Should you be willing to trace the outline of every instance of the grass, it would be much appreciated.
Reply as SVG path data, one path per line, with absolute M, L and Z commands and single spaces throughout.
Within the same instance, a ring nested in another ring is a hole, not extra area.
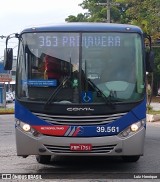
M 160 114 L 160 111 L 157 111 L 153 110 L 152 106 L 148 106 L 147 114 L 152 114 L 153 115 Z M 153 96 L 151 102 L 158 103 L 160 104 L 160 96 Z
M 160 114 L 160 111 L 156 111 L 151 109 L 152 110 L 148 110 L 147 114 L 152 114 L 153 115 Z

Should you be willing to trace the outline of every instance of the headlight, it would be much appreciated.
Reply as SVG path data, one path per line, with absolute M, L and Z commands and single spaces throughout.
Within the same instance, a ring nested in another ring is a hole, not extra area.
M 20 121 L 18 122 L 20 127 L 23 131 L 28 132 L 31 130 L 31 126 L 28 124 Z
M 19 126 L 22 131 L 29 133 L 36 137 L 40 136 L 41 134 L 33 128 L 28 124 L 23 122 L 19 120 L 16 121 L 17 126 Z
M 142 120 L 142 121 L 137 122 L 131 125 L 125 129 L 120 133 L 119 134 L 118 136 L 122 138 L 128 137 L 129 136 L 140 130 L 145 124 L 145 121 Z
M 132 132 L 134 132 L 139 131 L 137 130 L 141 127 L 137 125 L 139 124 L 135 123 L 137 124 L 132 124 L 130 128 Z
M 24 124 L 22 128 L 23 130 L 27 132 L 31 130 L 31 128 L 29 124 Z

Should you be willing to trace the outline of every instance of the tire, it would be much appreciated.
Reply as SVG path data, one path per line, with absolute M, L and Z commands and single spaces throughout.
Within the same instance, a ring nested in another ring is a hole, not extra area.
M 137 162 L 139 160 L 140 156 L 122 156 L 123 161 L 126 162 Z
M 51 156 L 49 155 L 37 155 L 36 158 L 37 162 L 41 164 L 49 164 L 51 160 Z

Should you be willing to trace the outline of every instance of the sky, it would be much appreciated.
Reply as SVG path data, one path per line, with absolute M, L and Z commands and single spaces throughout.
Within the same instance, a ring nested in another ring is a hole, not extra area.
M 65 18 L 66 18 L 70 15 L 75 15 L 75 16 L 79 13 L 83 13 L 86 11 L 80 7 L 79 4 L 83 2 L 83 0 L 1 0 L 0 11 L 0 36 L 4 35 L 5 36 L 6 36 L 12 33 L 19 33 L 24 29 L 28 27 L 44 25 L 50 25 L 56 23 L 61 23 L 65 22 Z M 5 39 L 0 39 L 0 61 L 2 58 L 5 46 Z M 13 47 L 17 44 L 14 38 L 12 42 L 12 40 L 10 41 Z

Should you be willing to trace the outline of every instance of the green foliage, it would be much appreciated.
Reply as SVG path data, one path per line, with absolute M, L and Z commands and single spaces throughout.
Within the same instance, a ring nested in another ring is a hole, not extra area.
M 78 16 L 72 16 L 74 15 L 67 16 L 69 17 L 65 19 L 65 21 L 70 22 L 87 22 L 87 15 L 85 14 L 79 13 L 81 14 L 76 15 Z
M 122 1 L 128 4 L 128 9 L 126 10 L 126 14 L 130 21 L 128 23 L 134 24 L 140 26 L 143 30 L 145 32 L 151 35 L 154 41 L 155 40 L 160 36 L 159 29 L 160 31 L 160 13 L 159 15 L 160 7 L 160 1 L 158 0 L 140 0 L 142 1 L 136 0 L 124 0 Z
M 160 111 L 156 111 L 152 110 L 152 108 L 148 110 L 147 109 L 147 114 L 150 114 L 155 115 L 160 114 Z
M 153 107 L 151 105 L 147 105 L 147 110 L 149 111 L 153 110 Z
M 145 32 L 153 36 L 153 40 L 155 40 L 160 37 L 160 0 L 110 0 L 110 8 L 111 22 L 115 23 L 125 23 L 134 24 L 140 26 L 143 30 Z M 106 22 L 107 18 L 107 9 L 106 0 L 83 0 L 81 4 L 78 5 L 82 7 L 82 8 L 88 10 L 88 12 L 83 14 L 79 14 L 76 16 L 70 15 L 68 18 L 64 19 L 68 22 Z
M 83 21 L 90 22 L 106 22 L 107 18 L 107 5 L 103 4 L 103 5 L 100 3 L 106 3 L 106 0 L 85 0 L 78 6 L 80 6 L 84 9 L 88 10 L 88 13 L 83 13 L 84 17 Z M 111 22 L 123 23 L 127 23 L 125 17 L 126 19 L 125 13 L 124 13 L 126 9 L 126 5 L 123 3 L 116 5 L 116 0 L 110 0 L 111 5 L 112 3 L 110 10 L 111 18 Z M 78 14 L 77 17 L 73 16 L 69 16 L 69 17 L 65 19 L 65 21 L 70 22 L 75 22 L 79 21 Z

